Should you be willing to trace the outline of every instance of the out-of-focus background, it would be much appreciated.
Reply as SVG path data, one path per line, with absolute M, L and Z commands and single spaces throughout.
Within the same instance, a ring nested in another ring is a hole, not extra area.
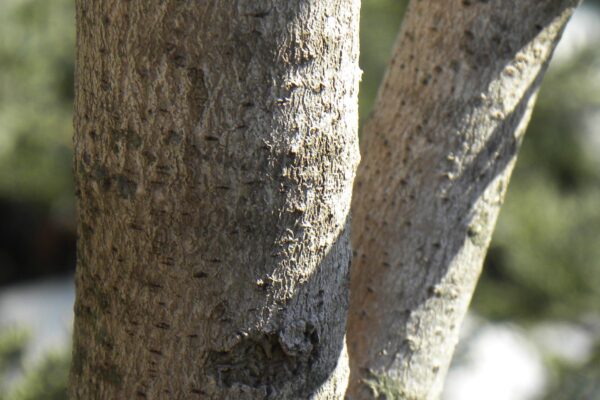
M 524 144 L 463 334 L 444 392 L 444 400 L 519 400 L 600 399 L 600 9 L 600 1 L 587 0 L 577 12 L 567 30 L 545 80 Z M 75 225 L 71 151 L 75 27 L 73 0 L 0 0 L 0 399 L 66 399 L 65 387 L 69 360 L 69 339 L 72 316 Z M 364 71 L 360 101 L 361 121 L 368 116 L 407 2 L 402 0 L 363 0 L 361 65 Z

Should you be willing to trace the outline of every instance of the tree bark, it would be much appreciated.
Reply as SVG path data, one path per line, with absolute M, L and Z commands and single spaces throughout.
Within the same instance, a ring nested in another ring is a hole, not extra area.
M 349 209 L 354 172 L 357 164 L 358 0 L 240 1 L 77 0 L 77 38 L 75 169 L 77 183 L 79 231 L 73 362 L 69 392 L 72 399 L 266 399 L 341 399 L 346 388 L 348 372 L 345 344 L 348 275 L 351 252 L 349 240 Z
M 353 201 L 353 241 L 355 252 L 352 276 L 348 344 L 352 372 L 349 393 L 354 400 L 381 396 L 400 399 L 434 399 L 438 397 L 458 336 L 459 329 L 476 283 L 496 219 L 543 74 L 564 26 L 578 1 L 564 0 L 501 0 L 496 1 L 454 0 L 450 1 L 414 0 L 410 5 L 372 116 L 366 125 L 361 146 L 363 160 L 358 172 Z

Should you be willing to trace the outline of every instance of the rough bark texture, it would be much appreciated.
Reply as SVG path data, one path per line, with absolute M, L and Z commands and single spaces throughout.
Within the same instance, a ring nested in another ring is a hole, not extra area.
M 241 0 L 231 1 L 151 0 L 77 0 L 78 43 L 77 48 L 75 166 L 78 200 L 79 238 L 73 363 L 70 388 L 72 399 L 306 399 L 342 399 L 348 376 L 344 339 L 350 250 L 348 217 L 354 172 L 357 164 L 358 0 Z
M 433 399 L 438 398 L 457 339 L 459 328 L 472 294 L 542 76 L 564 26 L 577 2 L 561 0 L 450 0 L 412 0 L 372 116 L 366 126 L 362 145 L 363 161 L 359 169 L 353 200 L 353 240 L 355 251 L 352 279 L 348 343 L 352 373 L 349 393 L 353 400 L 380 396 L 402 399 Z

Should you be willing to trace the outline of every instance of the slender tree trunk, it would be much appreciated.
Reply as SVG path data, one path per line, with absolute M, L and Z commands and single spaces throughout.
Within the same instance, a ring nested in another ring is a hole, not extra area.
M 362 165 L 359 169 L 352 205 L 355 259 L 353 268 L 348 336 L 352 373 L 349 393 L 352 399 L 370 398 L 374 395 L 402 399 L 433 399 L 438 398 L 457 339 L 459 328 L 472 294 L 542 76 L 566 22 L 578 2 L 570 0 L 450 0 L 412 0 L 372 116 L 365 128 Z
M 357 162 L 358 0 L 309 0 L 285 1 L 77 0 L 77 50 L 75 164 L 78 200 L 79 234 L 73 365 L 69 390 L 73 399 L 309 399 L 341 399 L 349 377 L 344 343 L 350 251 L 348 218 L 352 183 Z

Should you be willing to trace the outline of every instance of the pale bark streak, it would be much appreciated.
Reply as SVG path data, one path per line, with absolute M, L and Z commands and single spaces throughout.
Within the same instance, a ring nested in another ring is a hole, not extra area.
M 348 374 L 344 340 L 350 251 L 348 222 L 352 183 L 357 162 L 358 0 L 236 1 L 77 0 L 78 45 L 77 50 L 75 164 L 78 198 L 79 234 L 73 365 L 70 386 L 72 399 L 302 399 L 342 399 Z
M 358 172 L 353 201 L 353 239 L 355 254 L 353 266 L 348 337 L 352 371 L 350 393 L 352 399 L 372 398 L 376 391 L 390 399 L 434 399 L 438 397 L 457 340 L 459 328 L 472 294 L 539 85 L 553 50 L 577 1 L 531 0 L 466 1 L 412 0 L 396 45 L 390 66 L 379 93 L 373 116 L 366 125 L 362 144 L 363 160 Z

